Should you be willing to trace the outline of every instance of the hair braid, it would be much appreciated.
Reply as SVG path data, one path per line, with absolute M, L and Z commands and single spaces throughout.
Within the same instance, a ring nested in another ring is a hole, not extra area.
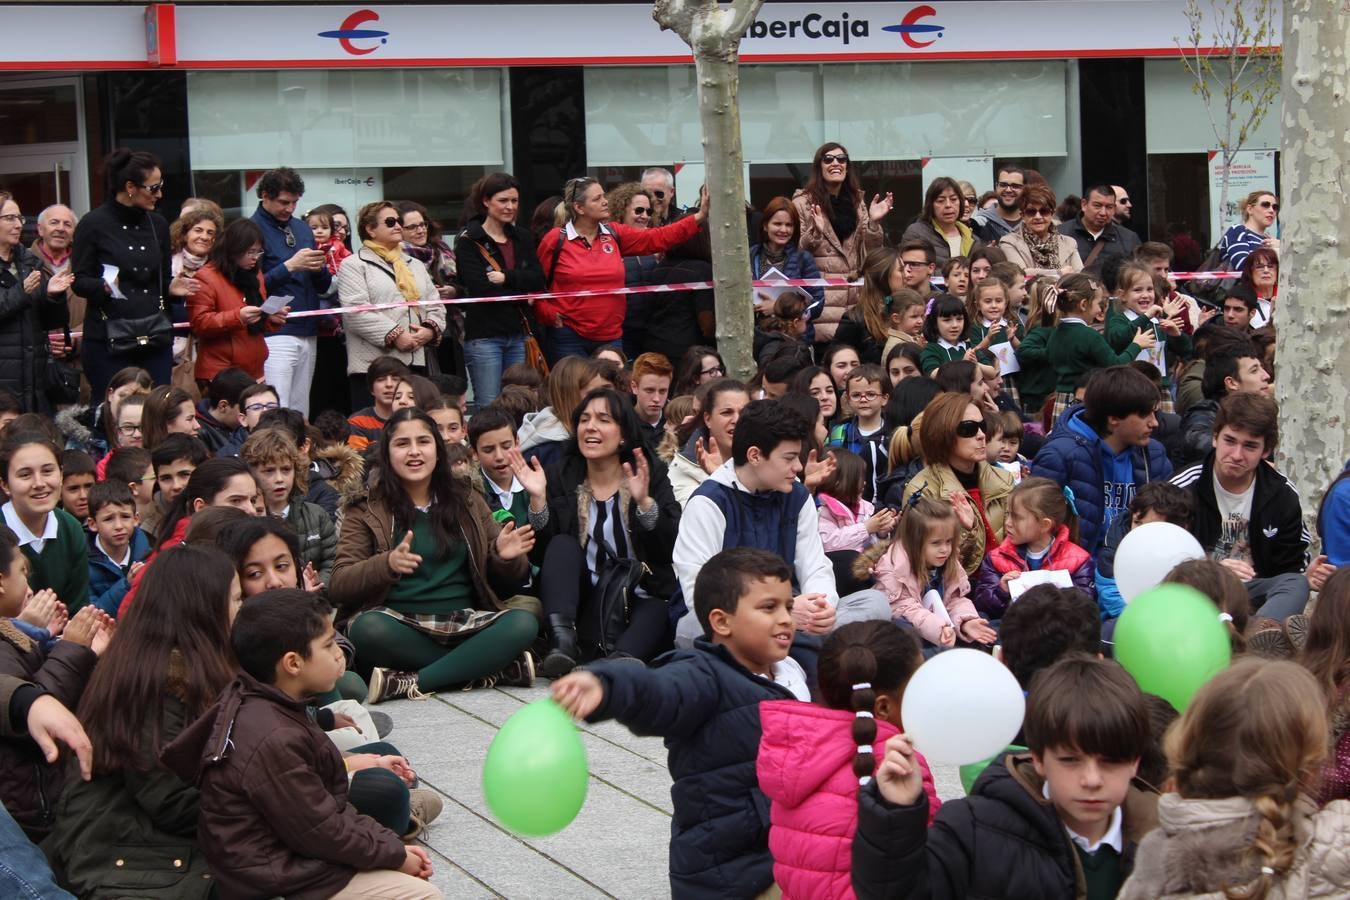
M 875 676 L 877 668 L 876 658 L 870 649 L 864 646 L 855 646 L 846 654 L 844 671 L 853 679 L 850 697 L 850 705 L 855 714 L 852 726 L 852 737 L 858 749 L 853 762 L 853 770 L 861 785 L 865 785 L 875 773 L 876 762 L 872 746 L 878 732 L 873 712 L 876 694 L 871 681 Z
M 1294 796 L 1267 793 L 1255 798 L 1253 803 L 1261 818 L 1251 850 L 1260 860 L 1260 877 L 1246 888 L 1238 890 L 1226 889 L 1224 894 L 1232 900 L 1263 900 L 1276 880 L 1282 878 L 1294 864 L 1297 845 L 1293 816 Z

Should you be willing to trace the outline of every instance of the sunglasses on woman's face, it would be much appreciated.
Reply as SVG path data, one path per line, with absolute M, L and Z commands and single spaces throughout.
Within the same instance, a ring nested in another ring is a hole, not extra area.
M 839 152 L 838 154 L 825 154 L 821 157 L 822 163 L 827 164 L 839 163 L 843 164 L 847 164 L 849 160 L 848 156 Z
M 650 215 L 652 211 L 652 208 L 638 206 L 639 207 L 634 207 L 632 211 L 634 215 Z
M 962 420 L 958 425 L 956 429 L 956 435 L 961 438 L 973 438 L 976 434 L 985 430 L 985 426 L 983 420 Z
M 1280 203 L 1263 200 L 1257 204 L 1260 208 L 1267 209 L 1273 209 L 1277 214 L 1280 210 Z
M 383 227 L 390 229 L 397 227 L 399 227 L 400 223 L 397 217 L 389 216 L 391 217 L 385 217 L 382 221 Z

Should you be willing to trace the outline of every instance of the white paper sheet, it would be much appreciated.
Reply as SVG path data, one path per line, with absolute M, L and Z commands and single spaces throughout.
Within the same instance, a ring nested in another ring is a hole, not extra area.
M 293 297 L 284 295 L 274 295 L 265 299 L 261 307 L 265 315 L 271 315 L 278 312 L 292 302 Z
M 118 279 L 120 272 L 119 267 L 109 264 L 104 264 L 102 277 L 110 292 L 112 299 L 126 299 L 125 295 L 121 292 L 118 283 Z
M 1048 570 L 1042 570 L 1027 572 L 1009 582 L 1009 595 L 1014 602 L 1024 593 L 1031 588 L 1043 584 L 1049 584 L 1061 587 L 1070 588 L 1074 586 L 1071 575 L 1067 570 L 1052 569 Z

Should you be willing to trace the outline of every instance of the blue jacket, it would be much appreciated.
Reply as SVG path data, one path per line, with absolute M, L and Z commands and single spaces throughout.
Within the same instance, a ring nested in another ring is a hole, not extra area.
M 1350 461 L 1342 473 L 1327 491 L 1318 515 L 1317 526 L 1322 542 L 1322 551 L 1328 558 L 1329 563 L 1338 567 L 1350 565 Z
M 699 639 L 692 650 L 677 650 L 659 657 L 647 668 L 626 663 L 598 663 L 591 669 L 604 685 L 604 699 L 589 721 L 617 720 L 639 735 L 661 735 L 667 747 L 674 813 L 669 859 L 671 889 L 673 898 L 753 898 L 773 884 L 773 861 L 768 846 L 770 803 L 758 787 L 756 764 L 761 736 L 759 705 L 763 700 L 792 699 L 791 691 L 743 668 L 725 648 Z
M 1066 411 L 1038 452 L 1032 463 L 1033 474 L 1049 478 L 1062 486 L 1068 486 L 1073 490 L 1079 512 L 1080 544 L 1096 556 L 1104 537 L 1105 492 L 1104 450 L 1109 454 L 1105 444 L 1082 419 L 1083 409 L 1079 407 Z M 1117 508 L 1127 507 L 1137 486 L 1152 481 L 1165 480 L 1171 476 L 1173 467 L 1161 443 L 1151 439 L 1146 448 L 1132 448 L 1127 452 L 1132 485 L 1126 489 L 1127 496 L 1113 498 Z
M 119 607 L 129 588 L 128 580 L 122 571 L 96 544 L 96 534 L 90 534 L 88 554 L 90 604 L 112 616 L 117 617 Z M 138 526 L 133 532 L 130 543 L 130 563 L 145 561 L 150 552 L 150 540 Z
M 803 251 L 795 244 L 789 244 L 786 249 L 786 257 L 784 263 L 779 269 L 788 279 L 816 279 L 822 277 L 813 255 Z M 808 346 L 814 343 L 814 322 L 823 311 L 825 298 L 823 286 L 802 288 L 812 298 L 805 311 L 808 317 L 807 330 L 802 339 Z M 761 244 L 753 244 L 750 249 L 751 270 L 753 279 L 759 279 L 769 267 L 762 262 Z
M 262 230 L 264 254 L 260 262 L 263 271 L 266 290 L 269 296 L 291 296 L 290 310 L 294 312 L 314 310 L 323 307 L 322 296 L 332 286 L 332 276 L 326 267 L 314 272 L 289 272 L 283 264 L 300 249 L 313 249 L 315 245 L 314 235 L 305 221 L 296 215 L 283 225 L 265 211 L 260 203 L 251 218 Z M 300 337 L 317 336 L 319 320 L 330 318 L 325 316 L 303 318 L 289 321 L 276 333 Z M 286 241 L 286 228 L 294 236 L 294 247 Z

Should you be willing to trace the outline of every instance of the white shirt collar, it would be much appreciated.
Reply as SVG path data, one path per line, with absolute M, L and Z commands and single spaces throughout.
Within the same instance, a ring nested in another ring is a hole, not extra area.
M 565 225 L 564 230 L 565 236 L 567 240 L 573 240 L 582 237 L 575 228 L 573 221 L 569 220 Z M 610 230 L 607 228 L 606 224 L 602 223 L 598 226 L 598 234 L 611 234 Z
M 1066 825 L 1065 829 L 1074 843 L 1088 853 L 1094 853 L 1103 845 L 1109 846 L 1119 855 L 1123 853 L 1123 816 L 1121 807 L 1117 806 L 1113 811 L 1110 824 L 1106 832 L 1102 838 L 1094 843 L 1075 832 Z M 1051 800 L 1049 782 L 1044 782 L 1042 792 L 1045 799 Z
M 1087 324 L 1083 318 L 1074 316 L 1067 316 L 1060 319 L 1061 323 L 1068 323 Z
M 511 483 L 507 489 L 503 490 L 490 478 L 485 475 L 483 479 L 499 499 L 501 506 L 505 509 L 510 509 L 513 502 L 514 494 L 524 490 L 523 486 L 519 483 L 518 479 L 513 476 Z
M 116 565 L 120 567 L 125 567 L 131 562 L 131 547 L 129 541 L 121 559 L 113 558 L 101 541 L 101 537 L 96 537 L 95 542 L 97 549 L 110 559 Z
M 32 532 L 24 525 L 15 509 L 12 501 L 5 503 L 1 509 L 5 522 L 18 538 L 20 546 L 32 546 L 35 553 L 42 554 L 46 541 L 56 539 L 58 535 L 58 526 L 57 517 L 54 512 L 48 512 L 42 535 L 37 535 Z
M 943 348 L 950 350 L 962 350 L 966 349 L 966 342 L 962 341 L 956 344 L 950 343 L 943 338 L 939 338 L 938 343 Z

